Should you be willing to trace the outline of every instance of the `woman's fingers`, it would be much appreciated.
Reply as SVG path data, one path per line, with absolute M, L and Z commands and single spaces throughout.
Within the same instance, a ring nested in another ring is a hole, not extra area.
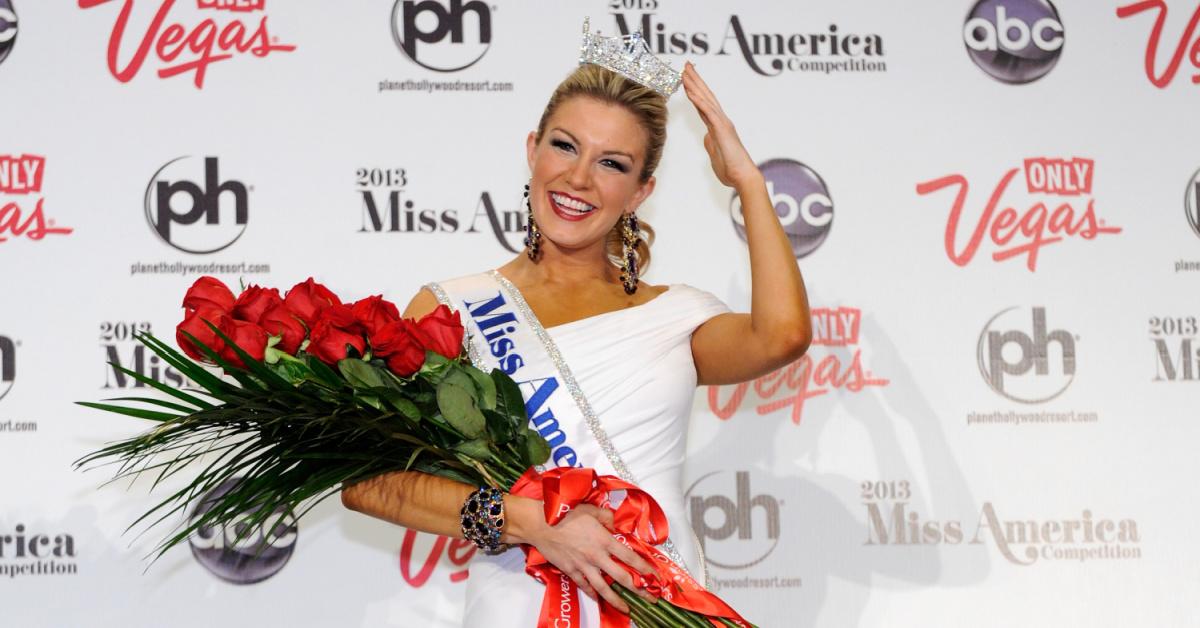
M 589 566 L 584 568 L 584 572 L 588 582 L 596 593 L 610 604 L 625 614 L 629 614 L 629 609 L 626 604 L 604 579 L 599 569 L 594 566 Z
M 650 575 L 656 572 L 651 564 L 626 545 L 614 539 L 612 543 L 609 547 L 609 553 L 622 562 L 644 575 Z

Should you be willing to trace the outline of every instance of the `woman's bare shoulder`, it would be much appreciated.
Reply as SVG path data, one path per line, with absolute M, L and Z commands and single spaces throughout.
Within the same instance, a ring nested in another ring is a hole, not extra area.
M 413 297 L 402 314 L 404 318 L 419 318 L 431 312 L 437 308 L 439 304 L 436 295 L 426 287 L 422 287 Z

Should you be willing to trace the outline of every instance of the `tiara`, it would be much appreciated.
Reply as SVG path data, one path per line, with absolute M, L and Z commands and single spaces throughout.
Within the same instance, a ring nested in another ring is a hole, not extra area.
M 590 32 L 590 18 L 585 18 L 583 26 L 583 41 L 581 45 L 579 64 L 591 63 L 611 70 L 627 78 L 652 89 L 668 98 L 675 92 L 681 81 L 681 75 L 655 56 L 646 43 L 643 35 L 640 31 L 621 37 L 603 37 L 598 31 L 594 33 Z

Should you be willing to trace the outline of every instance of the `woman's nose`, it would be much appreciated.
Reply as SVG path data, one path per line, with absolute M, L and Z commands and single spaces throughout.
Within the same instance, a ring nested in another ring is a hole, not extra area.
M 590 170 L 588 161 L 581 158 L 576 160 L 570 169 L 567 174 L 567 183 L 576 189 L 587 189 L 590 184 Z

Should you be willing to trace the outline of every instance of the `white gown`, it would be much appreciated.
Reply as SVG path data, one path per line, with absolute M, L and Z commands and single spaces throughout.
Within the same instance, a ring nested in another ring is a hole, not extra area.
M 714 316 L 731 310 L 712 294 L 684 284 L 672 284 L 668 290 L 644 304 L 545 329 L 601 425 L 601 433 L 611 441 L 634 481 L 661 505 L 669 521 L 671 541 L 692 577 L 703 586 L 706 577 L 702 557 L 686 516 L 682 480 L 687 431 L 697 380 L 689 339 L 697 326 Z M 515 548 L 495 557 L 476 552 L 467 584 L 464 627 L 531 628 L 536 626 L 545 587 L 524 572 L 524 554 Z M 576 448 L 581 463 L 603 474 L 619 475 L 583 419 L 576 425 L 561 425 L 565 432 L 578 435 Z M 597 604 L 584 596 L 581 628 L 595 628 L 600 624 Z M 513 287 L 510 295 L 528 311 Z M 540 325 L 528 314 L 535 329 Z

